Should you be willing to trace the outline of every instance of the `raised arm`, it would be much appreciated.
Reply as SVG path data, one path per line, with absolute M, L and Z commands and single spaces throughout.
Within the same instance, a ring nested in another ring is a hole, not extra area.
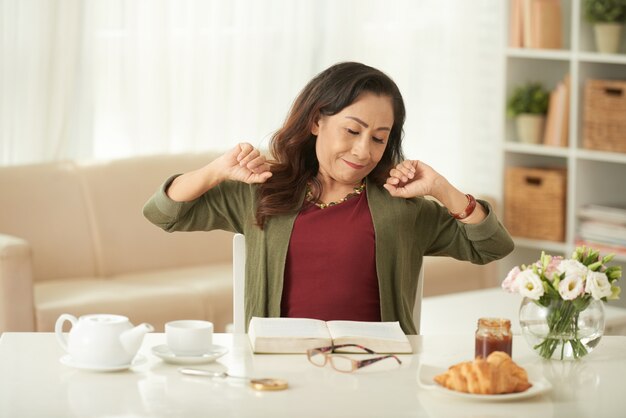
M 201 168 L 176 177 L 167 190 L 168 198 L 178 202 L 187 202 L 195 200 L 209 190 L 226 180 L 240 181 L 248 184 L 265 182 L 272 174 L 265 158 L 258 150 L 248 143 L 240 143 L 232 149 Z
M 448 180 L 426 164 L 417 160 L 405 160 L 390 171 L 390 176 L 384 186 L 393 197 L 410 198 L 420 196 L 432 196 L 444 205 L 451 214 L 461 214 L 469 207 L 470 201 L 466 194 L 463 193 L 453 186 Z M 477 224 L 483 221 L 487 215 L 484 207 L 477 201 L 476 206 L 468 217 L 458 218 L 461 222 L 469 224 Z

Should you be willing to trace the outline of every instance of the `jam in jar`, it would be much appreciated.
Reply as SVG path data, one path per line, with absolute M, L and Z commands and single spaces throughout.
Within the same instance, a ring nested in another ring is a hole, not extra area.
M 512 342 L 511 325 L 510 320 L 499 318 L 479 318 L 477 328 L 475 335 L 475 357 L 479 357 L 486 358 L 492 351 L 501 351 L 506 352 L 510 357 L 512 354 Z

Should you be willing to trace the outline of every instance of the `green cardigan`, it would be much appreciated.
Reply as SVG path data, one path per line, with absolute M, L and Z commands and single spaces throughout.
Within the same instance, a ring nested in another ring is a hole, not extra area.
M 445 208 L 433 201 L 422 198 L 405 199 L 392 197 L 384 188 L 375 185 L 368 178 L 366 192 L 375 232 L 376 264 L 379 286 L 382 321 L 398 321 L 406 334 L 416 334 L 412 316 L 420 270 L 424 255 L 448 256 L 478 264 L 484 264 L 503 257 L 513 250 L 512 240 L 487 203 L 481 200 L 488 212 L 486 219 L 475 225 L 464 224 L 451 217 Z M 267 317 L 279 317 L 283 290 L 283 278 L 290 235 L 298 211 L 288 214 L 269 218 L 263 230 L 254 224 L 257 186 L 227 180 L 192 202 L 175 202 L 168 197 L 165 191 L 176 175 L 165 182 L 144 206 L 143 213 L 148 220 L 168 232 L 220 229 L 244 234 L 246 245 L 245 311 L 247 324 L 252 316 Z M 450 277 L 449 280 L 462 280 L 462 277 Z

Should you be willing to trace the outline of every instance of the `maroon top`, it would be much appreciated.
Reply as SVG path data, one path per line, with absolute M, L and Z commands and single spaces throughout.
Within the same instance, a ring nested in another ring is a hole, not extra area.
M 296 218 L 290 240 L 286 262 L 281 308 L 281 316 L 335 320 L 381 321 L 380 302 L 375 256 L 375 234 L 365 192 L 340 204 L 323 209 L 313 205 L 302 210 Z

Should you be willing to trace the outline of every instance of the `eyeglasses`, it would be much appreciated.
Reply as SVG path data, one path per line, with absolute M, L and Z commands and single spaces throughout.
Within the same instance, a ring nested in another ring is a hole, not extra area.
M 365 347 L 355 344 L 342 344 L 344 345 L 339 345 L 310 349 L 307 350 L 307 358 L 312 364 L 319 367 L 323 367 L 330 361 L 331 366 L 336 370 L 340 372 L 347 373 L 353 372 L 361 368 L 388 358 L 392 358 L 396 360 L 398 364 L 403 364 L 398 357 L 392 354 L 372 358 L 361 360 L 356 360 L 347 356 L 333 353 L 335 349 L 347 347 L 356 347 L 361 349 L 369 354 L 376 354 L 375 352 Z

